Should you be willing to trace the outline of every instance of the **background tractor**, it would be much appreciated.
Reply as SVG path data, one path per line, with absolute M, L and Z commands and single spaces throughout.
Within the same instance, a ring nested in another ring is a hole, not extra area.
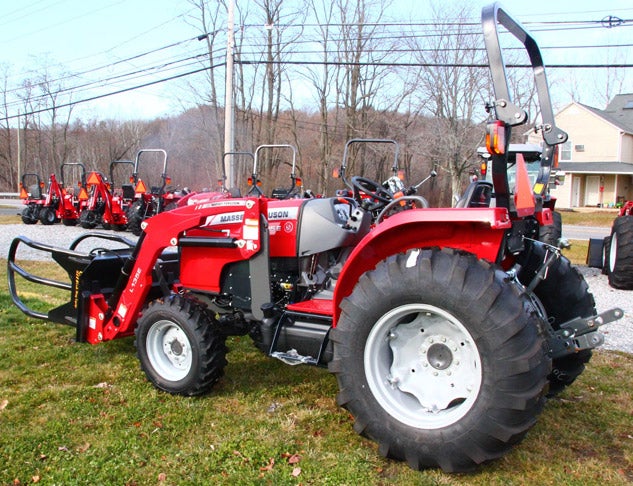
M 608 276 L 609 284 L 614 288 L 626 290 L 633 290 L 633 201 L 626 201 L 620 209 L 617 217 L 613 222 L 610 235 L 602 240 L 591 240 L 587 260 L 592 266 L 601 266 L 604 274 Z M 592 251 L 596 256 L 592 259 Z
M 88 176 L 87 183 L 90 196 L 82 210 L 80 220 L 82 227 L 92 229 L 101 224 L 104 229 L 125 230 L 128 224 L 126 211 L 131 207 L 135 196 L 133 186 L 129 184 L 122 184 L 120 188 L 116 188 L 114 178 L 116 169 L 129 168 L 131 172 L 135 164 L 131 161 L 111 161 L 110 168 L 110 177 L 109 181 L 101 172 L 94 171 Z
M 143 149 L 138 151 L 134 164 L 134 172 L 130 179 L 134 187 L 135 196 L 134 201 L 126 211 L 127 229 L 137 236 L 141 234 L 141 223 L 146 219 L 169 209 L 175 208 L 180 198 L 186 195 L 186 191 L 174 191 L 167 187 L 171 183 L 171 179 L 167 174 L 167 152 L 162 149 Z
M 46 195 L 44 192 L 45 185 L 38 174 L 34 173 L 24 173 L 21 178 L 19 196 L 22 200 L 25 206 L 21 213 L 21 218 L 24 224 L 36 224 L 40 217 L 40 211 L 46 200 Z
M 67 226 L 72 226 L 76 225 L 79 219 L 82 208 L 88 199 L 88 195 L 86 189 L 86 175 L 85 166 L 80 163 L 62 163 L 60 167 L 60 179 L 59 181 L 54 173 L 50 176 L 48 188 L 45 200 L 40 211 L 39 216 L 41 223 L 45 225 L 51 225 L 60 221 Z M 67 183 L 73 179 L 77 180 L 77 191 L 72 183 Z

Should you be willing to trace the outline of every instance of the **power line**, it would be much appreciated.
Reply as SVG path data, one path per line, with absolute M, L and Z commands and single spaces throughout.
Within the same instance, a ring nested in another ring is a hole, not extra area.
M 295 45 L 319 43 L 322 39 L 317 38 L 298 40 L 291 45 L 282 42 L 273 44 L 274 48 L 289 48 L 276 54 L 286 57 L 283 61 L 269 61 L 245 59 L 235 61 L 243 65 L 283 64 L 297 65 L 368 66 L 403 67 L 441 67 L 488 68 L 488 64 L 468 63 L 434 63 L 369 61 L 361 62 L 305 60 L 293 61 L 294 56 L 309 56 L 324 53 L 335 57 L 343 55 L 348 51 L 338 49 L 334 51 L 292 50 Z M 33 104 L 49 96 L 88 90 L 92 87 L 103 87 L 105 83 L 120 83 L 151 75 L 160 70 L 170 70 L 189 67 L 191 63 L 203 61 L 209 57 L 209 52 L 154 60 L 149 64 L 131 71 L 111 75 L 95 81 L 88 81 L 29 99 Z M 458 24 L 454 22 L 438 23 L 404 23 L 366 24 L 362 26 L 401 27 L 432 26 L 436 31 L 409 35 L 401 32 L 396 37 L 386 28 L 366 40 L 373 42 L 380 42 L 388 39 L 398 43 L 406 39 L 437 38 L 441 35 L 451 35 L 450 32 L 440 32 L 437 27 L 474 27 L 478 22 Z M 52 84 L 92 74 L 161 53 L 195 40 L 201 40 L 201 35 L 179 41 L 100 66 L 76 73 L 72 73 L 46 82 Z M 57 108 L 65 107 L 160 83 L 224 65 L 222 62 L 216 65 L 182 73 L 172 76 L 76 101 L 55 106 Z M 547 68 L 582 69 L 627 68 L 633 65 L 625 63 L 601 63 L 599 64 L 550 64 Z M 458 48 L 400 49 L 373 49 L 365 55 L 378 54 L 427 52 L 454 52 Z M 587 46 L 576 45 L 543 47 L 540 49 L 577 49 L 600 48 L 631 47 L 633 44 L 620 44 L 616 46 L 603 45 Z M 261 39 L 245 36 L 247 42 L 240 47 L 243 49 L 262 48 Z M 578 21 L 535 22 L 543 26 L 560 25 L 578 26 Z M 336 46 L 345 38 L 333 37 L 326 40 Z M 287 24 L 288 28 L 302 28 L 317 25 L 322 26 L 326 24 L 306 24 L 299 26 Z M 597 21 L 583 21 L 586 28 L 594 28 Z M 250 56 L 264 53 L 256 50 L 243 52 L 243 55 Z M 481 31 L 461 32 L 462 35 L 481 35 Z M 328 24 L 329 27 L 348 27 L 354 25 L 348 24 Z M 507 67 L 530 68 L 528 65 L 514 64 Z M 204 35 L 218 35 L 221 31 L 217 30 Z M 216 56 L 221 55 L 225 49 L 217 49 Z M 40 113 L 48 109 L 42 108 L 30 113 Z M 480 47 L 473 47 L 472 51 L 485 51 Z M 18 92 L 21 88 L 14 88 L 6 93 Z M 523 50 L 523 48 L 508 47 L 507 50 Z M 7 104 L 13 106 L 21 102 L 18 100 Z M 632 22 L 628 19 L 622 22 Z
M 448 63 L 392 62 L 361 62 L 339 61 L 272 61 L 262 60 L 258 61 L 250 60 L 236 60 L 235 63 L 245 65 L 287 64 L 292 65 L 320 65 L 343 66 L 355 66 L 414 67 L 436 67 L 459 68 L 476 68 L 489 69 L 489 64 L 473 63 Z M 550 69 L 564 68 L 569 69 L 618 68 L 626 68 L 633 67 L 633 64 L 555 64 L 546 66 Z M 506 64 L 506 68 L 521 68 L 532 69 L 533 66 L 526 64 Z
M 222 63 L 175 75 L 139 85 L 110 92 L 71 102 L 60 104 L 55 106 L 55 109 L 65 108 L 84 103 L 127 92 L 170 81 L 220 67 L 225 66 L 225 62 Z M 16 115 L 6 116 L 2 120 L 6 121 L 18 118 L 24 116 L 28 116 L 45 112 L 51 110 L 51 108 L 41 108 L 43 109 L 38 109 Z

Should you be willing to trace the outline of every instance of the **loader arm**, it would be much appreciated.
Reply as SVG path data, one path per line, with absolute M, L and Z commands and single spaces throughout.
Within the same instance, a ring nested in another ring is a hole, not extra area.
M 86 292 L 80 298 L 80 326 L 86 329 L 86 341 L 95 343 L 133 334 L 136 321 L 147 302 L 148 295 L 154 283 L 156 265 L 166 248 L 197 244 L 204 245 L 210 253 L 216 248 L 232 248 L 240 259 L 248 260 L 260 252 L 259 214 L 260 204 L 257 199 L 236 199 L 183 207 L 157 215 L 143 223 L 144 229 L 133 252 L 123 267 L 118 281 L 111 295 L 108 299 L 101 293 L 93 294 Z M 214 217 L 236 209 L 240 209 L 245 211 L 244 221 L 251 224 L 249 231 L 242 231 L 243 225 L 236 225 L 236 231 L 240 233 L 234 235 L 226 233 L 219 237 L 200 238 L 187 236 L 186 231 L 205 227 L 206 222 Z M 252 226 L 258 227 L 254 232 Z

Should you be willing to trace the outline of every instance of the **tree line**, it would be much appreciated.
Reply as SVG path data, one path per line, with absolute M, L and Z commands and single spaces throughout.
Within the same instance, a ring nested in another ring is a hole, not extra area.
M 263 144 L 293 144 L 298 150 L 298 171 L 307 189 L 330 196 L 342 183 L 332 178 L 332 170 L 339 165 L 347 139 L 394 139 L 400 144 L 399 163 L 408 183 L 420 182 L 433 168 L 440 174 L 424 191 L 432 204 L 450 206 L 460 194 L 478 164 L 476 150 L 483 142 L 484 103 L 492 98 L 480 27 L 467 19 L 478 18 L 468 7 L 437 7 L 428 13 L 429 23 L 409 32 L 402 26 L 398 36 L 384 19 L 390 0 L 346 0 L 294 2 L 290 0 L 254 0 L 236 14 L 235 48 L 235 150 L 248 152 Z M 21 115 L 14 124 L 8 94 L 8 67 L 4 67 L 3 101 L 0 105 L 0 191 L 15 191 L 17 182 L 18 137 L 21 172 L 35 172 L 46 178 L 65 162 L 79 162 L 106 175 L 111 161 L 133 158 L 140 148 L 161 148 L 167 150 L 173 185 L 199 190 L 213 186 L 222 174 L 224 138 L 224 70 L 213 67 L 227 49 L 222 37 L 208 34 L 222 31 L 227 21 L 227 5 L 222 1 L 190 0 L 196 11 L 186 20 L 202 35 L 209 69 L 185 82 L 191 108 L 175 115 L 154 120 L 83 120 L 75 117 L 67 89 L 68 77 L 56 76 L 47 69 L 21 83 Z M 358 144 L 351 154 L 348 174 L 383 179 L 391 163 L 390 148 Z M 273 185 L 286 186 L 288 179 L 288 161 L 277 151 L 267 151 L 261 166 L 261 177 Z M 528 104 L 532 94 L 527 70 L 513 73 L 514 100 Z M 238 161 L 238 183 L 244 185 L 252 163 L 246 156 Z M 299 90 L 309 91 L 309 103 L 298 94 Z

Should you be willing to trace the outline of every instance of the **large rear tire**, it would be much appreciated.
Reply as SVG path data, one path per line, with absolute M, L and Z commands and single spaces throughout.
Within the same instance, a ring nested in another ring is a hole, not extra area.
M 547 271 L 547 277 L 536 286 L 534 292 L 545 310 L 549 322 L 554 330 L 560 329 L 560 325 L 565 322 L 577 317 L 588 317 L 596 315 L 595 303 L 592 295 L 584 278 L 565 256 L 560 256 Z M 584 371 L 585 365 L 591 358 L 592 354 L 591 350 L 584 350 L 577 353 L 553 360 L 552 372 L 548 377 L 550 383 L 549 396 L 553 396 L 561 392 L 564 388 L 573 383 L 578 376 Z M 523 266 L 519 275 L 520 281 L 525 285 L 529 284 L 538 270 L 546 255 L 546 248 L 540 242 L 534 242 L 523 256 L 520 262 Z
M 633 216 L 627 215 L 617 217 L 613 223 L 610 244 L 608 262 L 608 279 L 609 283 L 613 288 L 627 290 L 633 290 Z
M 534 424 L 543 406 L 551 362 L 546 355 L 540 320 L 534 306 L 518 285 L 509 282 L 505 273 L 471 255 L 460 254 L 447 250 L 427 249 L 391 256 L 361 277 L 350 295 L 341 304 L 341 316 L 331 334 L 335 354 L 329 366 L 339 382 L 338 403 L 350 411 L 355 418 L 354 430 L 378 442 L 380 453 L 386 457 L 407 461 L 412 468 L 438 467 L 451 472 L 468 471 L 485 461 L 500 457 L 519 441 Z
M 223 376 L 227 362 L 225 358 L 227 351 L 224 338 L 215 330 L 212 318 L 196 303 L 184 297 L 175 295 L 168 298 L 152 301 L 144 311 L 142 316 L 138 321 L 136 331 L 136 341 L 137 353 L 141 366 L 147 377 L 157 388 L 169 393 L 189 396 L 202 394 L 210 390 L 215 383 Z

